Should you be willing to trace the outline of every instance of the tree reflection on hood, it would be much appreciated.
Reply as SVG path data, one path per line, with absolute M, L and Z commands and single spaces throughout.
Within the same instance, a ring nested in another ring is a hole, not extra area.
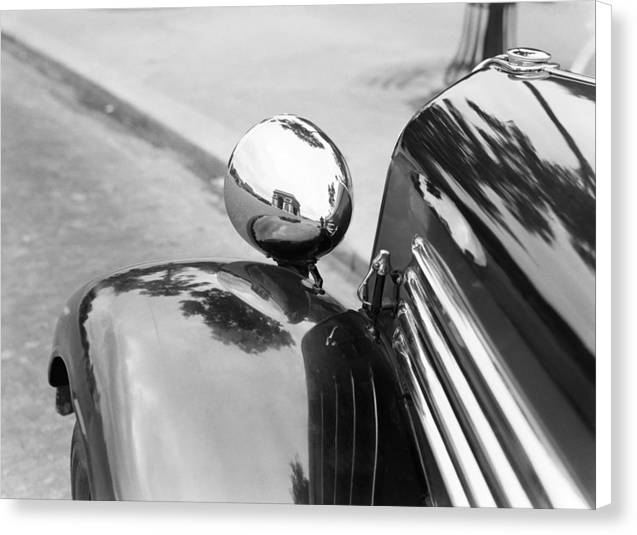
M 282 327 L 281 323 L 256 310 L 228 291 L 213 288 L 208 290 L 188 292 L 192 299 L 180 301 L 182 313 L 187 317 L 199 315 L 210 329 L 214 338 L 225 344 L 232 344 L 237 346 L 247 353 L 257 354 L 271 348 L 276 349 L 294 344 L 290 334 Z
M 184 297 L 179 301 L 181 313 L 188 318 L 200 316 L 204 324 L 209 328 L 214 339 L 228 345 L 235 345 L 250 354 L 259 354 L 271 348 L 277 349 L 294 344 L 291 335 L 284 329 L 282 324 L 252 307 L 230 292 L 215 287 L 207 281 L 198 276 L 196 272 L 216 274 L 224 264 L 209 262 L 197 262 L 189 264 L 172 263 L 144 268 L 134 268 L 124 273 L 114 275 L 103 281 L 100 287 L 111 287 L 116 294 L 138 291 L 142 295 L 153 297 Z

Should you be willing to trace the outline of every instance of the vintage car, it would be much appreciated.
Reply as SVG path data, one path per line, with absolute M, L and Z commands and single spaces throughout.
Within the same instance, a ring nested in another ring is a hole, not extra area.
M 72 496 L 76 499 L 115 500 L 178 500 L 330 504 L 588 508 L 595 506 L 595 263 L 594 80 L 559 69 L 543 51 L 518 47 L 479 64 L 472 73 L 434 98 L 407 123 L 391 157 L 369 270 L 357 291 L 362 308 L 348 311 L 323 283 L 316 262 L 342 241 L 352 214 L 353 187 L 345 161 L 335 144 L 312 122 L 290 115 L 275 116 L 256 125 L 239 141 L 229 161 L 224 194 L 228 215 L 239 234 L 271 260 L 262 262 L 205 258 L 134 266 L 85 285 L 68 302 L 57 325 L 48 374 L 59 414 L 76 414 L 71 449 Z

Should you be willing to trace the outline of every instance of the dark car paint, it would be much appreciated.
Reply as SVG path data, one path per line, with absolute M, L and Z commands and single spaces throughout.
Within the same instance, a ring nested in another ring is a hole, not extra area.
M 376 321 L 381 330 L 373 335 L 370 321 L 360 312 L 347 311 L 327 295 L 318 295 L 295 271 L 266 264 L 207 260 L 144 266 L 125 270 L 84 288 L 72 298 L 58 326 L 53 356 L 65 359 L 76 413 L 87 434 L 93 498 L 102 499 L 149 499 L 316 503 L 447 504 L 447 499 L 421 430 L 411 417 L 409 385 L 397 370 L 390 342 L 395 323 L 390 307 Z M 431 102 L 408 124 L 397 145 L 389 171 L 373 255 L 381 249 L 389 249 L 394 269 L 413 264 L 410 243 L 415 234 L 429 240 L 458 281 L 524 394 L 589 500 L 593 502 L 595 465 L 594 346 L 595 191 L 592 153 L 594 87 L 549 76 L 520 78 L 488 68 L 460 82 Z M 385 296 L 390 304 L 396 292 L 388 281 Z
M 173 500 L 420 505 L 427 497 L 402 419 L 400 395 L 387 365 L 388 357 L 373 340 L 368 322 L 359 314 L 347 311 L 327 294 L 319 295 L 294 271 L 269 264 L 206 260 L 141 266 L 128 269 L 89 285 L 74 295 L 58 325 L 53 354 L 64 359 L 68 371 L 76 415 L 87 436 L 92 499 Z
M 382 249 L 390 250 L 392 266 L 400 271 L 412 263 L 411 239 L 418 234 L 432 244 L 461 287 L 524 394 L 590 501 L 595 495 L 595 219 L 594 130 L 595 86 L 548 75 L 530 77 L 510 76 L 490 67 L 451 87 L 419 112 L 407 125 L 395 149 L 388 176 L 373 255 Z M 396 326 L 391 313 L 385 312 L 380 320 L 388 337 Z M 385 293 L 386 302 L 391 302 L 394 290 L 390 284 Z

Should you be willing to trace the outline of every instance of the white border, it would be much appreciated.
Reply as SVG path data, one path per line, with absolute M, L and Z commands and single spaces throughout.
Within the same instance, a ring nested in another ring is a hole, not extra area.
M 635 311 L 637 260 L 633 252 L 637 227 L 636 174 L 628 175 L 628 163 L 634 161 L 637 141 L 634 135 L 628 136 L 628 124 L 636 122 L 634 101 L 637 90 L 634 81 L 637 26 L 634 0 L 613 0 L 613 30 L 621 46 L 615 46 L 615 61 L 622 63 L 613 72 L 622 77 L 621 84 L 615 84 L 615 97 L 623 97 L 614 105 L 617 115 L 614 129 L 623 135 L 615 137 L 615 146 L 620 145 L 625 149 L 617 166 L 618 153 L 614 149 L 615 169 L 614 189 L 626 195 L 614 198 L 615 254 L 621 256 L 624 266 L 616 265 L 612 273 L 620 279 L 615 285 L 615 308 L 622 314 L 615 314 L 615 347 L 613 396 L 615 409 L 614 432 L 622 437 L 613 444 L 615 455 L 614 501 L 612 506 L 597 512 L 427 509 L 423 510 L 389 508 L 365 509 L 361 508 L 209 505 L 205 504 L 143 504 L 139 503 L 89 504 L 54 501 L 0 500 L 0 530 L 4 533 L 63 533 L 98 534 L 133 529 L 160 535 L 218 528 L 220 533 L 256 532 L 260 534 L 346 532 L 385 533 L 400 531 L 427 532 L 437 535 L 464 533 L 479 534 L 512 533 L 516 535 L 546 533 L 575 534 L 633 532 L 637 515 L 634 489 L 637 483 L 635 421 L 637 402 L 637 349 L 632 341 L 636 316 L 629 316 Z M 267 0 L 213 2 L 204 0 L 113 0 L 109 1 L 75 0 L 48 2 L 41 0 L 0 0 L 0 9 L 224 5 L 268 5 Z M 597 288 L 598 294 L 598 356 L 607 348 L 610 357 L 610 264 L 598 255 Z M 603 436 L 598 423 L 598 469 L 607 466 L 606 474 L 599 474 L 598 501 L 600 505 L 610 498 L 610 434 L 607 427 Z M 606 198 L 605 204 L 598 201 L 598 252 L 603 240 L 610 237 L 610 193 L 598 185 L 598 199 Z M 610 77 L 604 94 L 604 66 L 598 58 L 598 125 L 601 130 L 610 123 L 610 103 L 604 116 L 600 117 L 603 101 L 610 102 Z M 597 168 L 610 179 L 610 144 L 608 135 L 605 140 L 598 140 Z M 608 397 L 610 363 L 598 378 L 598 395 Z M 305 3 L 309 4 L 338 2 L 312 0 L 292 2 L 279 0 L 277 4 Z M 609 401 L 598 405 L 598 415 L 609 414 L 610 405 Z M 603 167 L 605 144 L 608 162 L 607 173 Z M 598 22 L 598 39 L 604 30 Z M 603 45 L 598 42 L 598 57 Z M 600 323 L 606 325 L 603 331 L 599 330 Z M 602 280 L 601 272 L 606 273 L 606 280 Z M 367 3 L 351 0 L 346 3 Z
M 597 1 L 596 6 L 596 191 L 597 198 L 596 225 L 596 386 L 596 502 L 598 508 L 611 503 L 611 345 L 611 162 L 611 43 L 610 39 L 611 19 L 611 5 Z

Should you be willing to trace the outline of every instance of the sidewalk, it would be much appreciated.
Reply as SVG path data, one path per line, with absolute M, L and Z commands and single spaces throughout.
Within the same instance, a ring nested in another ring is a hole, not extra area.
M 220 192 L 224 168 L 234 144 L 249 127 L 272 114 L 293 113 L 312 120 L 328 133 L 346 156 L 354 182 L 355 207 L 352 223 L 343 244 L 334 253 L 358 274 L 364 271 L 371 251 L 387 167 L 394 145 L 403 127 L 416 110 L 414 105 L 441 88 L 443 71 L 456 50 L 462 26 L 463 3 L 435 4 L 314 6 L 15 12 L 2 14 L 3 33 L 70 70 L 115 98 L 104 105 L 107 113 L 136 113 L 138 120 L 163 133 L 161 141 L 187 152 L 199 163 L 200 171 Z M 564 56 L 575 55 L 581 27 L 574 23 L 567 43 L 559 49 Z M 560 24 L 534 25 L 542 40 L 551 35 L 560 43 Z M 591 9 L 571 6 L 554 6 L 547 20 L 553 20 L 557 12 L 571 16 L 574 8 L 580 14 Z M 523 8 L 538 19 L 531 6 Z

